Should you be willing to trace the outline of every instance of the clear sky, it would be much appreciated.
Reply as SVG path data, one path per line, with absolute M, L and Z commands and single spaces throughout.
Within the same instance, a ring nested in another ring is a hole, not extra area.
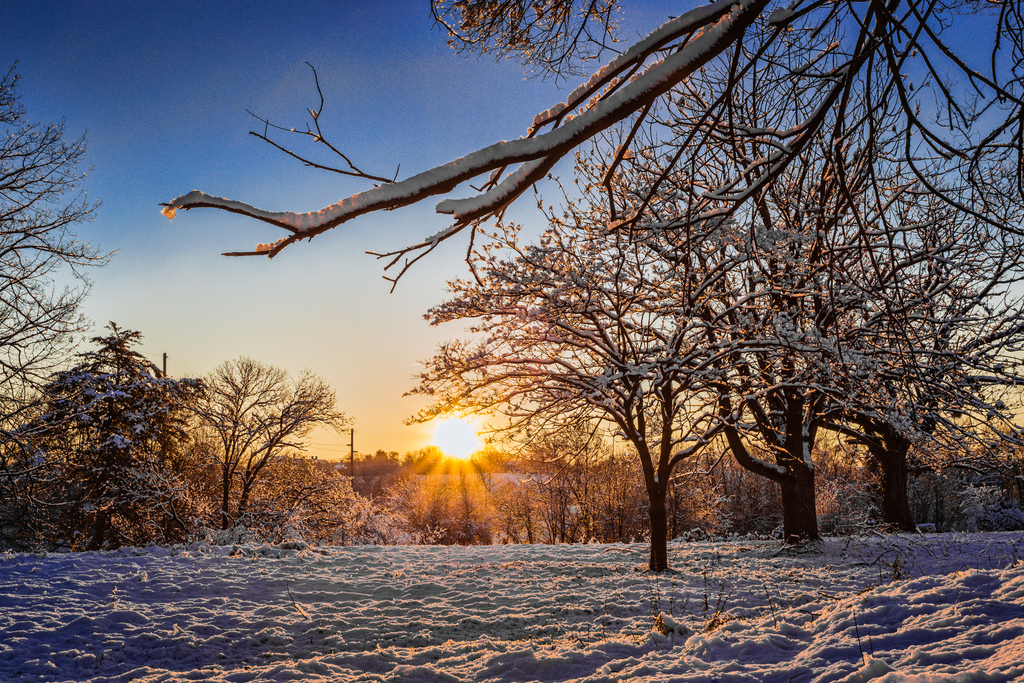
M 303 167 L 246 133 L 259 124 L 246 109 L 282 125 L 302 127 L 319 101 L 307 61 L 316 66 L 326 100 L 320 123 L 328 138 L 368 172 L 405 177 L 497 141 L 523 135 L 535 114 L 560 100 L 578 82 L 554 83 L 525 78 L 520 65 L 454 55 L 432 23 L 427 0 L 304 2 L 83 2 L 6 2 L 0 11 L 0 69 L 17 61 L 22 100 L 32 121 L 65 121 L 68 136 L 88 135 L 89 197 L 103 201 L 94 222 L 78 227 L 78 235 L 115 254 L 110 264 L 92 273 L 93 288 L 84 310 L 100 330 L 108 320 L 144 334 L 143 351 L 157 364 L 165 351 L 171 376 L 202 376 L 224 361 L 246 355 L 295 373 L 309 367 L 336 389 L 340 408 L 356 420 L 355 450 L 412 450 L 430 444 L 432 428 L 403 424 L 424 402 L 401 395 L 414 386 L 420 362 L 460 329 L 431 329 L 421 316 L 444 297 L 446 279 L 464 273 L 465 240 L 452 240 L 406 274 L 393 294 L 380 265 L 366 250 L 382 252 L 418 241 L 448 224 L 429 204 L 356 219 L 308 243 L 293 244 L 275 259 L 222 257 L 221 252 L 247 249 L 283 236 L 271 226 L 213 210 L 182 211 L 172 224 L 159 213 L 159 204 L 195 188 L 272 210 L 305 211 L 320 209 L 370 185 Z M 643 2 L 642 16 L 624 16 L 624 39 L 646 31 L 696 3 Z M 348 437 L 317 433 L 311 453 L 321 458 L 348 455 Z M 523 198 L 512 217 L 524 223 L 540 221 L 530 198 Z

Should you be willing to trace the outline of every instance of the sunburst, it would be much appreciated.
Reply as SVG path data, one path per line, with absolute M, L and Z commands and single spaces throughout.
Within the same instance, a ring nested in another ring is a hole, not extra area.
M 471 422 L 460 418 L 445 418 L 436 424 L 433 443 L 445 454 L 460 459 L 467 459 L 482 447 L 476 428 Z

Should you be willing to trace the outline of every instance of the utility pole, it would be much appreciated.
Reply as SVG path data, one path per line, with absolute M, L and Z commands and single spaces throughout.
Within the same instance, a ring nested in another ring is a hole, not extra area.
M 350 474 L 353 479 L 354 484 L 355 473 L 354 466 L 354 427 L 350 431 Z
M 162 377 L 165 378 L 167 377 L 167 362 L 168 354 L 164 351 L 162 359 Z

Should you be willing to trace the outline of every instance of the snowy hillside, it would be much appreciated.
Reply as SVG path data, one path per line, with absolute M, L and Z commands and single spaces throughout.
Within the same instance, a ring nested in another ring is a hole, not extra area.
M 1007 681 L 1024 679 L 1024 553 L 1024 534 L 1014 533 L 828 539 L 815 549 L 789 550 L 767 541 L 670 543 L 671 572 L 659 576 L 646 571 L 646 545 L 307 548 L 302 545 L 126 549 L 121 551 L 54 555 L 0 554 L 0 681 L 182 681 L 186 680 L 421 681 Z

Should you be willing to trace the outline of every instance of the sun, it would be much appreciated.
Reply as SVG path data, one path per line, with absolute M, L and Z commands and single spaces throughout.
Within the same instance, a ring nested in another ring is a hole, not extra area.
M 450 456 L 462 459 L 467 459 L 474 453 L 483 448 L 473 424 L 466 420 L 458 418 L 448 418 L 439 421 L 435 428 L 434 443 L 441 451 Z

